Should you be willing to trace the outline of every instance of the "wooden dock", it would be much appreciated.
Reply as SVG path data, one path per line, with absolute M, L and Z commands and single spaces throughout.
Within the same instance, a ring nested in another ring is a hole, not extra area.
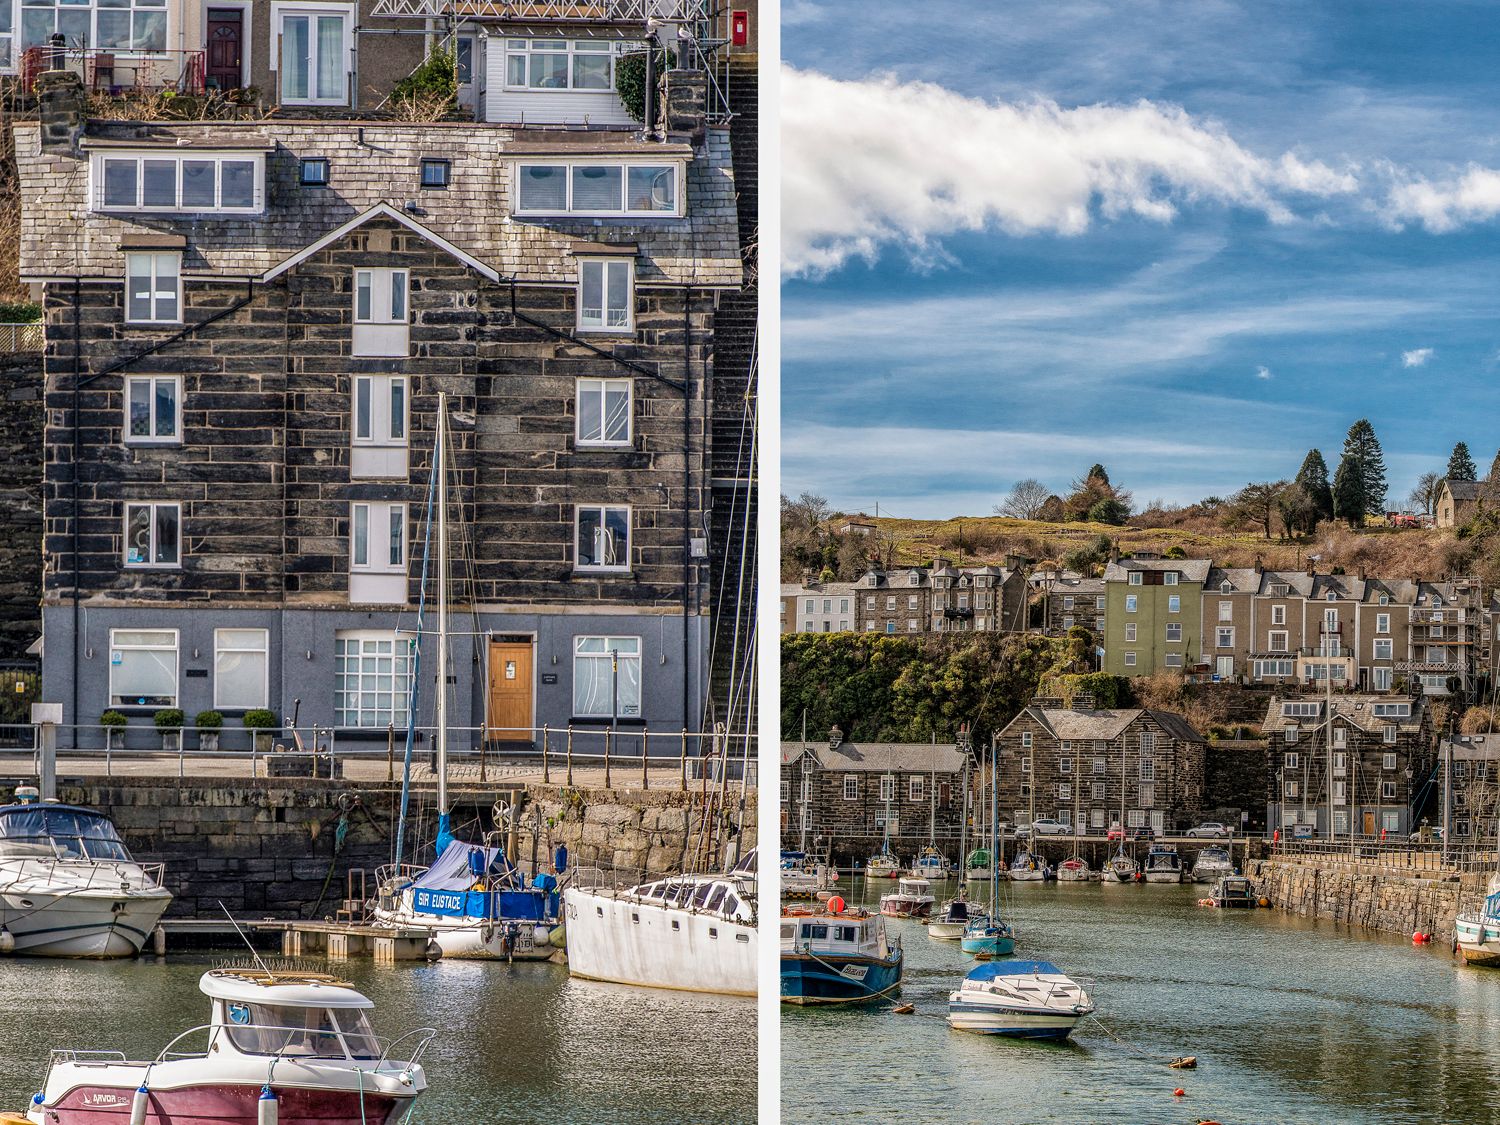
M 441 956 L 430 929 L 419 927 L 379 927 L 356 923 L 303 920 L 246 919 L 235 922 L 226 917 L 215 919 L 162 919 L 152 937 L 152 951 L 158 955 L 166 954 L 168 947 L 189 949 L 241 947 L 246 937 L 258 948 L 274 947 L 278 944 L 283 957 L 322 956 L 334 959 L 368 956 L 379 962 L 428 961 Z

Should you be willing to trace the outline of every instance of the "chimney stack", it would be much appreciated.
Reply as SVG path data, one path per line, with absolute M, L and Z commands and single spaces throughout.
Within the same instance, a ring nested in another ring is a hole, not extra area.
M 1263 573 L 1263 559 L 1261 555 L 1257 554 L 1254 561 L 1254 572 L 1258 575 Z
M 1315 577 L 1315 564 L 1312 560 L 1308 560 L 1306 567 L 1306 575 L 1309 577 Z
M 81 77 L 69 70 L 48 70 L 39 76 L 35 85 L 41 130 L 41 149 L 45 153 L 78 155 L 78 141 L 83 131 L 86 99 Z
M 830 729 L 829 736 L 829 741 L 830 749 L 836 750 L 841 746 L 844 736 L 839 726 L 835 725 Z
M 706 139 L 707 87 L 706 77 L 703 71 L 678 68 L 666 72 L 663 102 L 663 127 L 668 141 L 701 147 Z

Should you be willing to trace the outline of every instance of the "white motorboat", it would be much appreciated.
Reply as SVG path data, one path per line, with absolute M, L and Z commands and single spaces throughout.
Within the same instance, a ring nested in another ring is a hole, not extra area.
M 1059 881 L 1087 881 L 1092 878 L 1093 873 L 1087 861 L 1080 856 L 1076 855 L 1059 864 L 1056 870 L 1056 876 Z
M 899 860 L 886 850 L 869 858 L 865 868 L 865 875 L 866 879 L 887 878 L 898 878 L 902 869 Z
M 1155 844 L 1149 850 L 1143 870 L 1145 880 L 1149 883 L 1181 883 L 1183 874 L 1182 861 L 1173 844 Z
M 927 918 L 930 914 L 936 899 L 930 892 L 930 883 L 925 878 L 901 877 L 898 883 L 898 890 L 880 897 L 880 913 L 890 917 L 907 918 Z
M 948 1024 L 956 1030 L 1013 1037 L 1059 1040 L 1068 1036 L 1081 1019 L 1095 1012 L 1095 1005 L 1084 990 L 1050 962 L 1038 961 L 1006 962 L 996 960 L 973 968 L 949 998 Z
M 379 897 L 373 916 L 375 925 L 394 928 L 427 928 L 443 957 L 460 959 L 513 960 L 547 960 L 559 951 L 550 939 L 560 923 L 558 881 L 549 873 L 540 873 L 528 880 L 506 861 L 503 850 L 453 840 L 429 868 L 382 868 L 377 874 Z
M 1123 846 L 1110 858 L 1103 870 L 1103 880 L 1107 883 L 1131 883 L 1137 880 L 1139 873 L 1139 865 L 1133 857 L 1127 855 Z
M 1481 966 L 1500 966 L 1500 891 L 1487 895 L 1480 910 L 1457 914 L 1455 921 L 1455 937 L 1457 946 L 1466 964 Z
M 1008 870 L 1008 878 L 1014 882 L 1044 881 L 1053 873 L 1046 862 L 1029 851 L 1023 851 L 1012 861 Z
M 940 882 L 946 880 L 953 870 L 947 859 L 934 846 L 928 845 L 914 859 L 909 873 L 913 876 Z
M 1196 857 L 1190 873 L 1194 882 L 1217 883 L 1220 879 L 1234 874 L 1234 866 L 1229 853 L 1225 848 L 1214 846 L 1203 848 Z
M 326 974 L 278 970 L 259 963 L 252 967 L 215 969 L 203 974 L 199 987 L 211 1000 L 210 1023 L 180 1034 L 151 1061 L 130 1061 L 120 1052 L 56 1050 L 40 1094 L 35 1096 L 24 1118 L 42 1125 L 96 1125 L 101 1122 L 150 1122 L 154 1125 L 249 1125 L 271 1121 L 284 1125 L 389 1125 L 403 1119 L 428 1084 L 419 1058 L 436 1031 L 425 1027 L 389 1043 L 376 1037 L 368 1016 L 374 1004 L 347 982 Z
M 620 891 L 602 887 L 569 887 L 564 893 L 566 945 L 570 972 L 576 976 L 631 985 L 750 996 L 756 993 L 757 904 L 755 851 L 751 852 L 727 874 L 677 874 Z
M 42 956 L 106 958 L 129 957 L 138 953 L 170 904 L 172 896 L 162 885 L 163 866 L 135 863 L 109 819 L 95 810 L 50 802 L 41 804 L 24 801 L 0 808 L 0 951 Z
M 958 940 L 962 938 L 968 926 L 979 916 L 985 913 L 982 908 L 970 902 L 961 894 L 945 904 L 939 912 L 928 923 L 928 933 L 930 937 L 945 940 Z

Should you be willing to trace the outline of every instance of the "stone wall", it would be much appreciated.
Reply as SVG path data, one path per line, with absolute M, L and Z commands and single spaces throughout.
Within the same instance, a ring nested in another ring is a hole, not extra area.
M 1220 820 L 1239 833 L 1246 831 L 1258 834 L 1264 831 L 1267 805 L 1274 782 L 1274 770 L 1270 769 L 1267 743 L 1260 740 L 1218 740 L 1209 742 L 1205 755 L 1204 819 Z M 1241 812 L 1249 813 L 1248 821 L 1241 821 Z
M 1269 899 L 1272 905 L 1304 917 L 1324 919 L 1386 933 L 1408 935 L 1418 931 L 1432 934 L 1439 945 L 1453 942 L 1453 921 L 1457 913 L 1477 906 L 1485 893 L 1488 875 L 1439 871 L 1403 871 L 1399 864 L 1383 869 L 1324 861 L 1316 863 L 1281 860 L 1259 860 L 1249 863 L 1247 872 L 1261 895 Z
M 136 860 L 165 863 L 165 883 L 175 896 L 170 917 L 220 917 L 220 903 L 237 917 L 307 918 L 332 915 L 345 897 L 349 871 L 362 868 L 370 872 L 391 861 L 400 787 L 318 780 L 244 779 L 221 783 L 104 779 L 59 784 L 59 798 L 110 814 Z M 538 786 L 524 794 L 514 854 L 524 865 L 530 862 L 535 834 L 537 855 L 547 857 L 558 842 L 567 845 L 571 864 L 663 873 L 689 866 L 699 857 L 706 802 L 700 783 L 690 783 L 690 792 L 610 790 Z M 493 825 L 493 807 L 511 796 L 504 788 L 452 793 L 452 820 L 456 837 L 477 842 Z M 426 850 L 404 857 L 409 862 L 429 863 L 436 822 L 432 791 L 414 791 L 408 816 L 411 836 L 427 843 Z M 754 845 L 755 792 L 749 791 L 744 848 Z M 737 792 L 732 786 L 726 801 L 737 814 Z M 734 835 L 720 817 L 721 840 Z
M 5 534 L 0 537 L 0 660 L 24 659 L 28 648 L 41 633 L 40 605 L 42 578 L 42 439 L 44 422 L 41 357 L 39 353 L 0 354 L 0 463 L 5 466 L 4 480 L 0 484 L 0 510 L 5 511 Z

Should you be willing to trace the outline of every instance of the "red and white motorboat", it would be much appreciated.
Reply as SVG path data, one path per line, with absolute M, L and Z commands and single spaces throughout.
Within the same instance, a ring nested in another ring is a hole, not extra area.
M 887 916 L 901 918 L 926 918 L 930 916 L 936 898 L 931 894 L 929 881 L 919 877 L 902 877 L 899 881 L 897 891 L 880 897 L 880 913 Z
M 25 1119 L 51 1125 L 237 1125 L 396 1125 L 427 1086 L 419 1058 L 435 1031 L 426 1027 L 388 1043 L 375 1036 L 368 1015 L 374 1004 L 350 984 L 327 974 L 255 967 L 210 969 L 200 980 L 200 988 L 211 1000 L 211 1023 L 180 1034 L 152 1061 L 129 1061 L 120 1052 L 55 1050 L 42 1092 L 34 1096 Z M 404 1042 L 411 1047 L 409 1057 L 398 1061 L 391 1053 Z

